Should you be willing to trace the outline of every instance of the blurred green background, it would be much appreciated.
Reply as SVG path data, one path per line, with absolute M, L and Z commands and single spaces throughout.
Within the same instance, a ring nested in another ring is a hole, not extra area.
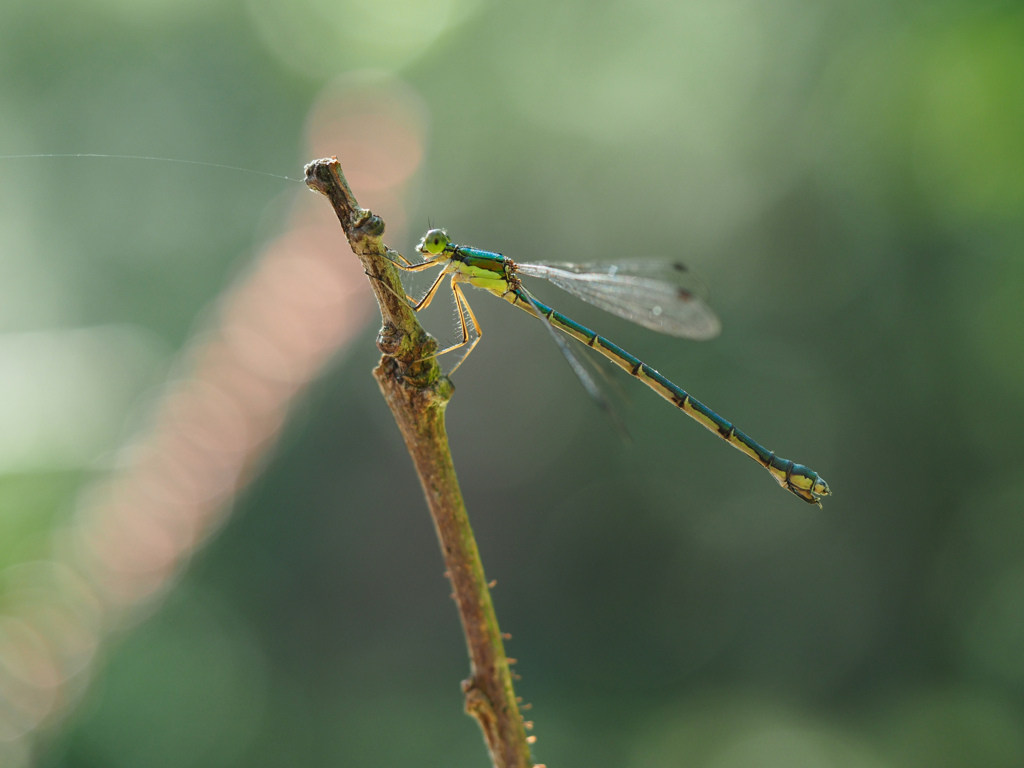
M 1015 2 L 713 1 L 563 2 L 466 0 L 213 0 L 0 0 L 0 154 L 98 152 L 203 160 L 300 177 L 303 161 L 337 153 L 359 197 L 389 220 L 390 244 L 408 254 L 429 218 L 459 241 L 524 259 L 602 260 L 659 254 L 686 260 L 706 281 L 725 332 L 705 345 L 662 338 L 540 287 L 539 296 L 639 356 L 769 447 L 822 473 L 836 494 L 818 511 L 777 488 L 764 471 L 619 373 L 633 445 L 626 445 L 585 395 L 537 322 L 484 294 L 469 295 L 486 336 L 458 375 L 448 418 L 454 457 L 503 625 L 538 736 L 534 757 L 550 766 L 939 768 L 1024 765 L 1024 14 Z M 372 315 L 294 406 L 282 436 L 223 526 L 144 621 L 111 637 L 93 684 L 63 719 L 38 734 L 34 758 L 12 748 L 10 762 L 57 768 L 487 765 L 477 725 L 460 711 L 467 658 L 430 520 L 402 442 L 370 376 L 377 325 Z M 82 489 L 105 473 L 211 306 L 300 205 L 327 205 L 290 181 L 193 166 L 106 159 L 1 159 L 0 188 L 0 564 L 13 567 L 45 556 Z M 373 187 L 398 151 L 373 120 L 345 129 L 347 116 L 380 98 L 406 117 L 405 170 Z M 453 338 L 447 305 L 425 319 L 438 336 Z M 352 260 L 339 228 L 328 246 Z

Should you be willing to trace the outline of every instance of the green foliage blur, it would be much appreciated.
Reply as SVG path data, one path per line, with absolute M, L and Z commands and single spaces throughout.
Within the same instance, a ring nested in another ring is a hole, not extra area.
M 588 399 L 537 322 L 484 294 L 470 294 L 485 337 L 458 374 L 448 420 L 453 453 L 497 605 L 535 727 L 537 761 L 553 766 L 939 768 L 1024 765 L 1024 16 L 1017 3 L 705 0 L 618 2 L 166 0 L 0 0 L 0 154 L 97 152 L 204 160 L 301 178 L 309 113 L 322 91 L 356 72 L 381 71 L 416 95 L 428 127 L 400 250 L 407 254 L 428 217 L 456 240 L 523 259 L 597 261 L 655 254 L 684 259 L 706 282 L 725 331 L 704 345 L 659 337 L 539 286 L 539 296 L 643 359 L 770 448 L 823 474 L 834 492 L 819 511 L 779 489 L 764 471 L 627 377 L 611 372 L 634 443 L 627 445 Z M 64 721 L 43 735 L 37 764 L 46 768 L 487 765 L 478 726 L 460 710 L 467 656 L 429 517 L 402 442 L 368 372 L 377 359 L 373 321 L 301 398 L 280 441 L 225 523 L 150 617 L 108 645 L 102 673 Z M 0 159 L 0 566 L 38 559 L 82 486 L 103 473 L 209 307 L 282 224 L 298 184 L 182 164 L 86 159 Z M 454 337 L 445 308 L 426 321 L 441 338 Z M 338 258 L 351 255 L 337 230 Z

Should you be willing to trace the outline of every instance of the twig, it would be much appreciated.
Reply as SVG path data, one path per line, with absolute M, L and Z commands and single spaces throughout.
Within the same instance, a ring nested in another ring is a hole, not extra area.
M 471 677 L 463 682 L 466 711 L 479 721 L 495 768 L 529 768 L 532 764 L 524 724 L 517 705 L 508 662 L 475 539 L 470 526 L 448 446 L 443 414 L 454 388 L 432 356 L 437 344 L 421 327 L 414 312 L 402 298 L 404 294 L 398 271 L 387 257 L 388 250 L 382 241 L 385 225 L 381 218 L 360 207 L 342 174 L 339 162 L 333 158 L 313 161 L 305 167 L 307 185 L 330 199 L 352 248 L 363 265 L 380 306 L 383 326 L 376 342 L 383 355 L 374 375 L 402 434 L 417 471 L 432 515 L 463 625 L 471 661 Z

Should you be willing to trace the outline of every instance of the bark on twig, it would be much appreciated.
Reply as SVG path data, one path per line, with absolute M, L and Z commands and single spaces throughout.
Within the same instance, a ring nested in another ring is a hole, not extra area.
M 524 724 L 517 705 L 508 662 L 476 543 L 470 526 L 448 446 L 443 413 L 454 388 L 431 355 L 436 351 L 436 342 L 424 332 L 411 308 L 401 297 L 404 293 L 397 269 L 387 257 L 388 250 L 383 243 L 384 223 L 379 217 L 360 207 L 344 178 L 336 158 L 316 160 L 306 166 L 306 185 L 330 199 L 352 248 L 362 263 L 381 309 L 383 326 L 376 342 L 383 355 L 374 375 L 394 416 L 415 465 L 435 524 L 463 626 L 471 660 L 471 677 L 463 683 L 466 711 L 477 719 L 483 731 L 495 768 L 529 768 L 532 764 Z

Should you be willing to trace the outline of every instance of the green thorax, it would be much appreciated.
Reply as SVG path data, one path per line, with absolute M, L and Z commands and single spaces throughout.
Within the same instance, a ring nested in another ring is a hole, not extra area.
M 499 276 L 506 276 L 508 261 L 503 255 L 464 246 L 458 246 L 453 251 L 452 260 L 460 262 L 472 270 L 478 270 L 495 273 Z
M 519 285 L 515 272 L 515 266 L 513 262 L 500 254 L 462 246 L 455 246 L 451 253 L 451 258 L 457 270 L 468 278 L 472 285 L 495 292 L 500 295 L 510 288 Z

